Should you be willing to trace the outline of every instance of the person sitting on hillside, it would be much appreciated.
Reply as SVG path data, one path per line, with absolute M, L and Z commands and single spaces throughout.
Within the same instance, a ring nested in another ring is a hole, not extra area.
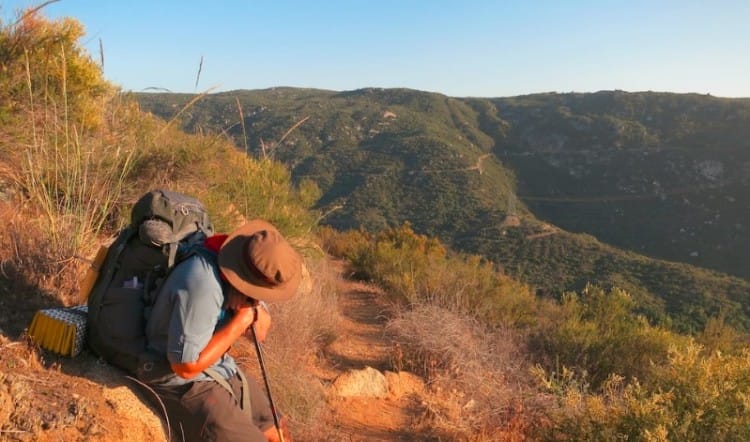
M 149 382 L 165 406 L 173 434 L 177 440 L 256 441 L 279 440 L 269 403 L 259 385 L 252 379 L 247 379 L 227 351 L 238 338 L 254 332 L 259 342 L 265 338 L 271 323 L 271 318 L 263 303 L 290 299 L 296 292 L 301 280 L 302 259 L 273 225 L 261 220 L 248 222 L 227 235 L 214 235 L 206 240 L 202 250 L 177 265 L 167 278 L 148 318 L 146 328 L 149 350 L 169 360 L 171 372 Z M 285 429 L 284 440 L 290 441 Z

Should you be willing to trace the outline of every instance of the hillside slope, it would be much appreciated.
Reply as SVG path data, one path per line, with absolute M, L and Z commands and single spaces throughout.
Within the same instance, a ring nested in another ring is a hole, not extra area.
M 181 113 L 185 127 L 191 130 L 212 129 L 232 135 L 238 146 L 247 146 L 255 156 L 269 155 L 285 163 L 297 181 L 308 179 L 315 181 L 322 191 L 318 206 L 330 212 L 323 221 L 340 229 L 362 227 L 373 231 L 410 221 L 428 234 L 441 235 L 447 242 L 460 243 L 462 238 L 472 236 L 483 218 L 506 207 L 505 196 L 513 196 L 513 176 L 489 153 L 494 142 L 477 128 L 477 113 L 461 101 L 433 94 L 418 93 L 406 90 L 365 90 L 337 93 L 279 88 L 274 90 L 215 94 L 204 97 Z M 190 95 L 138 94 L 142 108 L 168 119 L 192 99 Z M 298 122 L 306 118 L 305 122 L 297 127 L 278 145 L 264 145 L 263 140 L 278 140 Z
M 494 152 L 517 173 L 519 197 L 541 218 L 546 219 L 567 230 L 588 233 L 605 242 L 643 254 L 710 268 L 746 278 L 750 278 L 750 268 L 745 264 L 749 258 L 750 176 L 750 99 L 726 99 L 690 94 L 599 92 L 594 94 L 551 94 L 492 100 L 493 107 L 482 106 L 489 118 L 499 118 L 510 123 L 503 133 L 485 125 L 496 141 Z
M 483 254 L 547 294 L 580 289 L 588 282 L 624 286 L 637 296 L 644 312 L 657 321 L 671 316 L 682 331 L 700 330 L 706 318 L 724 311 L 735 325 L 747 330 L 748 267 L 742 264 L 750 258 L 750 240 L 745 223 L 750 215 L 750 154 L 749 141 L 750 102 L 692 95 L 608 92 L 592 94 L 547 94 L 495 99 L 461 99 L 405 89 L 366 89 L 342 92 L 279 88 L 207 95 L 186 108 L 193 95 L 167 94 L 136 94 L 143 108 L 169 120 L 179 112 L 181 122 L 188 130 L 222 132 L 234 138 L 236 144 L 258 156 L 271 156 L 286 163 L 296 181 L 313 180 L 323 190 L 317 205 L 326 215 L 322 222 L 338 228 L 363 228 L 374 231 L 409 221 L 418 232 L 436 236 L 456 249 Z M 277 145 L 263 142 L 270 139 L 282 140 Z M 587 235 L 567 234 L 554 226 L 570 231 Z M 642 255 L 626 253 L 605 243 Z

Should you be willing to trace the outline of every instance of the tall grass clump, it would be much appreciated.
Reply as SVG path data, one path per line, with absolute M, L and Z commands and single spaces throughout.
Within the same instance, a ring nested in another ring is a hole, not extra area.
M 83 27 L 73 19 L 49 21 L 39 16 L 37 12 L 21 13 L 16 22 L 0 29 L 4 50 L 0 55 L 0 66 L 7 75 L 3 77 L 4 113 L 13 116 L 12 150 L 4 151 L 3 160 L 17 164 L 12 177 L 33 203 L 33 207 L 44 216 L 47 232 L 55 245 L 62 249 L 69 247 L 76 251 L 92 234 L 97 234 L 105 225 L 109 213 L 121 192 L 125 177 L 132 166 L 134 150 L 114 125 L 107 125 L 105 108 L 126 120 L 135 107 L 119 101 L 114 89 L 102 79 L 100 69 L 80 48 L 78 41 L 83 34 Z
M 20 231 L 10 232 L 16 248 L 15 266 L 21 268 L 20 259 L 37 256 L 39 262 L 36 266 L 57 277 L 49 285 L 65 292 L 74 292 L 75 277 L 64 277 L 83 264 L 74 256 L 90 256 L 95 247 L 93 239 L 111 223 L 111 213 L 119 199 L 128 175 L 132 169 L 136 146 L 129 142 L 131 129 L 127 125 L 137 118 L 137 106 L 121 101 L 115 89 L 102 79 L 100 68 L 88 58 L 78 43 L 84 31 L 79 23 L 70 19 L 49 21 L 33 11 L 21 13 L 13 23 L 0 26 L 0 72 L 0 123 L 7 138 L 0 139 L 0 167 L 2 184 L 14 190 L 11 203 L 24 217 Z M 25 250 L 22 237 L 35 231 L 36 243 Z M 28 275 L 30 279 L 42 282 L 51 280 L 48 276 Z M 38 250 L 46 250 L 45 257 L 39 256 Z

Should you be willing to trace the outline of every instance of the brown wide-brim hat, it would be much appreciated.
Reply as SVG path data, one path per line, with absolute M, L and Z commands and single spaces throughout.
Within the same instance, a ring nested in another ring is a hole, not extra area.
M 221 272 L 233 287 L 246 296 L 263 301 L 281 301 L 290 299 L 296 292 L 301 280 L 302 259 L 299 255 L 272 224 L 262 220 L 252 220 L 232 232 L 225 241 L 219 251 L 218 259 Z

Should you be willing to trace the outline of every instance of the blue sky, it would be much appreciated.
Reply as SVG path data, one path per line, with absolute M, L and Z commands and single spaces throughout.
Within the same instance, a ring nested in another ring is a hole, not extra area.
M 217 91 L 285 86 L 346 90 L 368 87 L 401 87 L 438 92 L 453 96 L 499 97 L 541 92 L 590 92 L 601 90 L 692 92 L 729 97 L 750 97 L 750 0 L 682 1 L 671 0 L 587 1 L 418 0 L 340 1 L 239 0 L 235 1 L 121 1 L 61 0 L 42 9 L 47 17 L 72 16 L 84 24 L 88 35 L 82 41 L 98 61 L 100 39 L 104 49 L 104 72 L 107 79 L 125 89 L 139 91 L 153 87 L 179 92 Z M 8 24 L 17 8 L 38 5 L 41 1 L 0 1 L 3 21 Z M 201 57 L 203 62 L 199 83 L 195 84 Z

